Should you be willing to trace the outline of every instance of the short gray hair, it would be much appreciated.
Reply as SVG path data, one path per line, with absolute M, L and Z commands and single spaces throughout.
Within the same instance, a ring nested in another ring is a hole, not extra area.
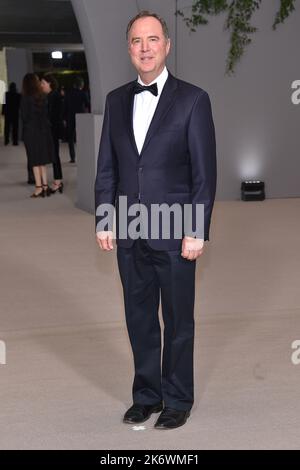
M 165 20 L 157 14 L 156 13 L 152 13 L 146 10 L 144 10 L 140 12 L 134 17 L 129 21 L 126 31 L 126 38 L 128 41 L 129 32 L 132 26 L 135 21 L 141 18 L 150 17 L 157 19 L 160 23 L 162 27 L 163 33 L 166 39 L 169 39 L 169 33 L 167 25 Z

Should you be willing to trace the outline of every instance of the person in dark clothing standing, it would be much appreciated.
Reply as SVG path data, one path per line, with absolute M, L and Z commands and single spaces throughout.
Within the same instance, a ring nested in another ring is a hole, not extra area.
M 54 148 L 50 124 L 48 117 L 48 109 L 46 96 L 42 91 L 39 78 L 34 73 L 27 73 L 23 80 L 23 90 L 21 102 L 21 115 L 23 123 L 23 140 L 25 145 L 28 161 L 28 168 L 32 168 L 34 176 L 36 188 L 31 197 L 44 197 L 51 195 L 51 190 L 48 185 L 47 180 L 46 164 L 54 162 Z
M 43 92 L 47 95 L 48 101 L 48 106 L 49 118 L 51 126 L 55 155 L 55 159 L 53 162 L 53 174 L 54 180 L 52 184 L 51 189 L 52 193 L 60 192 L 61 194 L 63 191 L 63 178 L 60 158 L 59 151 L 59 139 L 62 120 L 63 115 L 62 98 L 58 90 L 58 85 L 57 81 L 53 75 L 48 74 L 43 77 L 41 81 L 41 85 Z
M 9 145 L 11 130 L 12 132 L 12 137 L 13 145 L 18 145 L 18 140 L 19 118 L 19 112 L 21 95 L 17 91 L 16 83 L 12 82 L 9 87 L 9 91 L 5 95 L 5 103 L 3 106 L 2 113 L 5 118 L 4 130 L 5 140 L 5 145 Z
M 60 135 L 59 136 L 61 141 L 65 143 L 66 141 L 67 143 L 66 127 L 64 119 L 64 116 L 63 119 L 61 123 L 60 131 Z M 65 107 L 65 89 L 64 85 L 61 85 L 58 91 L 60 95 L 62 104 L 62 108 L 64 111 Z
M 72 89 L 68 91 L 65 97 L 65 101 L 64 118 L 66 122 L 67 132 L 67 138 L 69 147 L 70 157 L 70 162 L 73 163 L 75 162 L 75 152 L 76 132 L 76 121 L 75 116 L 79 113 L 84 113 L 88 112 L 89 106 L 87 95 L 83 89 L 84 87 L 84 80 L 80 77 L 76 77 Z

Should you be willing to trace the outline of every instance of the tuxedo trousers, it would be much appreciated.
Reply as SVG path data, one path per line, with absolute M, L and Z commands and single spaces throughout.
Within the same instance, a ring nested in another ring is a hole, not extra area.
M 132 389 L 133 403 L 152 405 L 163 400 L 164 406 L 180 410 L 190 410 L 194 402 L 194 370 L 193 365 L 194 343 L 194 317 L 195 275 L 196 261 L 190 261 L 182 257 L 180 250 L 172 251 L 162 251 L 151 249 L 146 239 L 138 238 L 130 248 L 117 247 L 117 259 L 123 291 L 126 323 L 133 354 L 134 364 L 134 377 Z M 159 309 L 160 299 L 163 324 L 163 349 L 162 344 L 161 323 L 159 319 Z

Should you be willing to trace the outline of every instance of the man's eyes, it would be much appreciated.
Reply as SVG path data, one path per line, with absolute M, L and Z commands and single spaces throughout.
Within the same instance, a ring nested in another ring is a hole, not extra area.
M 133 44 L 137 44 L 141 42 L 141 40 L 139 39 L 135 39 L 134 41 L 133 39 Z M 149 38 L 149 41 L 155 42 L 158 41 L 158 38 Z

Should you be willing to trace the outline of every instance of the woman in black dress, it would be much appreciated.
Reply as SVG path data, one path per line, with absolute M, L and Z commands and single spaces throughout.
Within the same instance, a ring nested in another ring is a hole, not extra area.
M 23 123 L 23 140 L 25 145 L 28 161 L 28 166 L 32 168 L 34 174 L 36 190 L 30 197 L 44 197 L 51 195 L 51 190 L 48 185 L 47 180 L 46 164 L 54 162 L 54 148 L 50 124 L 48 117 L 48 113 L 47 100 L 46 96 L 42 91 L 39 79 L 34 73 L 25 74 L 23 81 L 23 90 L 21 102 L 21 115 Z
M 41 80 L 41 86 L 43 91 L 47 96 L 49 117 L 54 145 L 55 160 L 53 162 L 53 182 L 51 188 L 52 193 L 63 192 L 63 177 L 59 151 L 59 140 L 63 117 L 63 105 L 62 98 L 58 90 L 58 84 L 56 78 L 51 74 L 46 74 Z

